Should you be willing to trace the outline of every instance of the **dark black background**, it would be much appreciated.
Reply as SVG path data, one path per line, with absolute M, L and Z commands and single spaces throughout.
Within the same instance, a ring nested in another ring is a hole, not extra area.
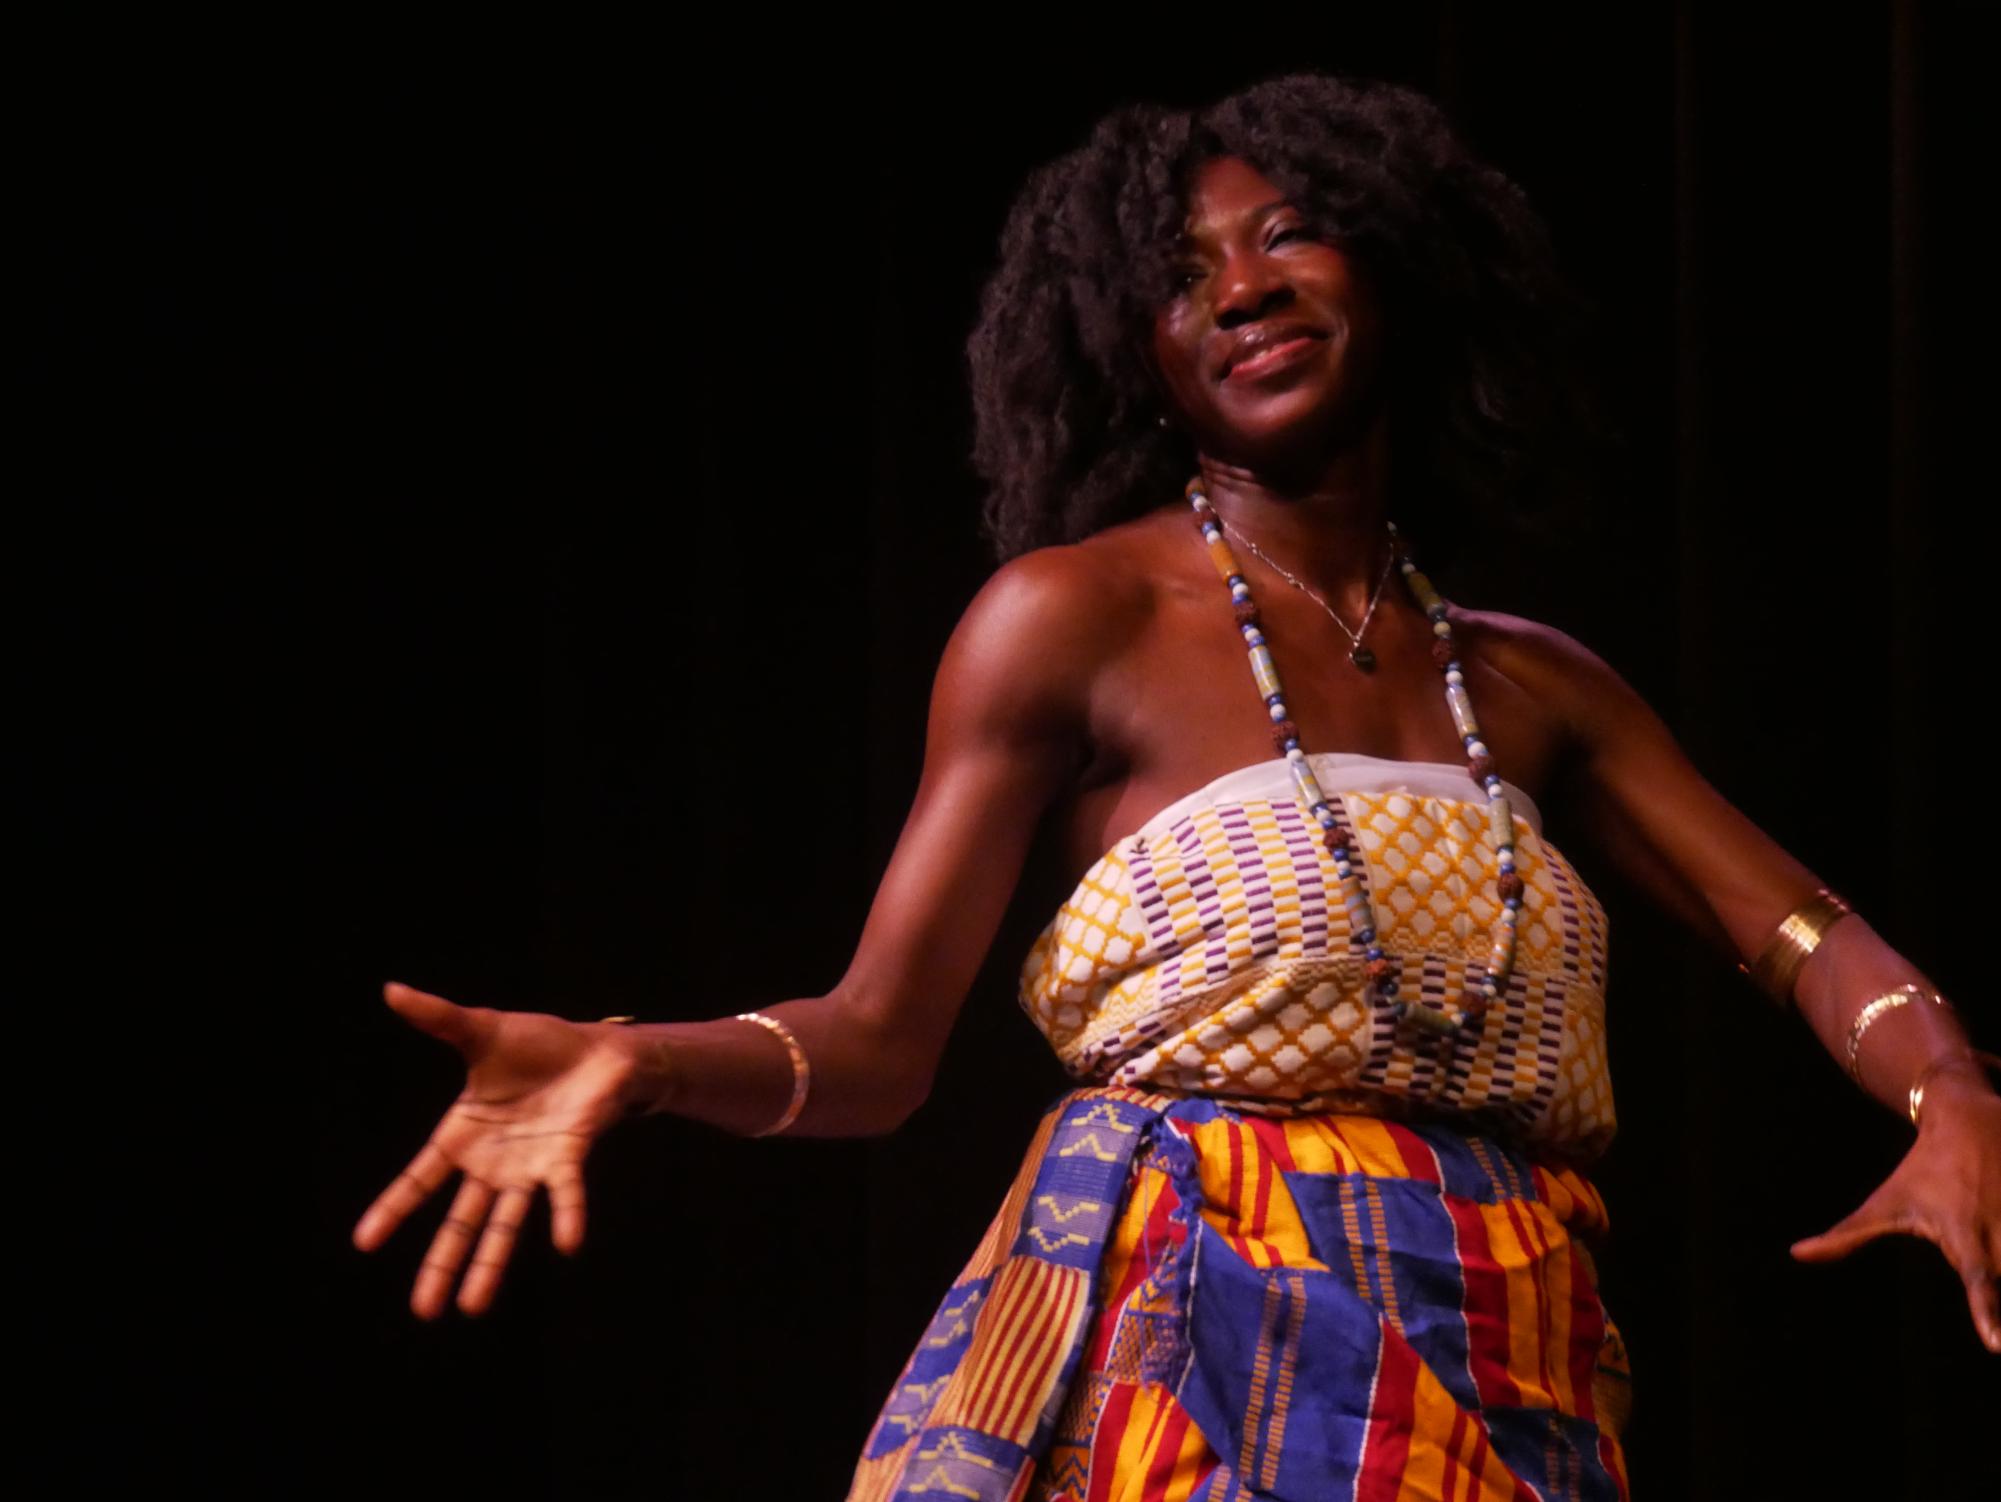
M 1737 13 L 1618 6 L 1530 20 L 1470 6 L 1320 12 L 1310 25 L 1158 15 L 1124 42 L 940 33 L 944 18 L 719 48 L 578 35 L 412 60 L 394 45 L 144 58 L 55 57 L 21 140 L 17 233 L 28 242 L 25 443 L 12 563 L 25 886 L 23 1225 L 50 1266 L 23 1295 L 53 1422 L 39 1431 L 62 1478 L 182 1477 L 505 1496 L 835 1497 L 923 1321 L 978 1238 L 1059 1075 L 1009 994 L 1040 909 L 1012 914 L 923 1112 L 884 1142 L 748 1142 L 675 1120 L 621 1128 L 592 1155 L 589 1241 L 574 1261 L 550 1253 L 542 1208 L 491 1316 L 418 1325 L 405 1299 L 441 1206 L 369 1257 L 347 1235 L 457 1089 L 456 1061 L 381 1006 L 386 977 L 491 1006 L 697 1019 L 822 990 L 840 975 L 915 784 L 931 668 L 983 574 L 961 347 L 1012 191 L 1122 98 L 1192 103 L 1298 65 L 1389 76 L 1428 90 L 1549 217 L 1568 273 L 1597 301 L 1628 453 L 1588 539 L 1467 603 L 1539 614 L 1580 635 L 1657 703 L 1714 782 L 1931 973 L 1989 1047 L 1987 656 L 1988 347 L 1984 156 L 1971 137 L 1991 87 L 1968 5 Z M 1587 865 L 1613 916 L 1611 1042 L 1622 1135 L 1597 1175 L 1614 1221 L 1603 1286 L 1637 1366 L 1630 1458 L 1640 1496 L 1974 1496 L 1999 1392 L 1955 1276 L 1931 1245 L 1892 1237 L 1829 1267 L 1793 1264 L 1786 1245 L 1844 1216 L 1895 1164 L 1910 1134 L 1742 982 Z

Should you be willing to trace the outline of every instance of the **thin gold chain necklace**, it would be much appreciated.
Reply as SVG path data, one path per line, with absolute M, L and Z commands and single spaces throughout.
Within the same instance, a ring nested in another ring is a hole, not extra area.
M 1374 614 L 1396 554 L 1392 547 L 1377 581 L 1359 630 L 1351 630 L 1322 595 L 1264 553 L 1250 537 L 1215 513 L 1223 530 L 1237 537 L 1258 557 L 1295 587 L 1313 599 L 1351 639 L 1352 645 L 1349 660 L 1362 672 L 1372 672 L 1377 663 L 1372 651 L 1362 645 L 1362 639 Z

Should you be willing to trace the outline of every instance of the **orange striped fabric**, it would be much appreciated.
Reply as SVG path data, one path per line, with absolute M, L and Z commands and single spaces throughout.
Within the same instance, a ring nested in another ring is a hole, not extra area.
M 1142 1159 L 1105 1251 L 1091 1331 L 1050 1443 L 1026 1489 L 1027 1502 L 1227 1502 L 1234 1498 L 1335 1496 L 1391 1502 L 1628 1497 L 1622 1433 L 1630 1403 L 1630 1374 L 1618 1332 L 1598 1300 L 1590 1243 L 1606 1232 L 1604 1202 L 1583 1175 L 1450 1125 L 1410 1124 L 1354 1115 L 1250 1119 L 1205 1103 L 1169 1124 L 1193 1150 L 1203 1250 L 1190 1273 L 1173 1166 L 1154 1153 Z M 1238 1332 L 1239 1351 L 1224 1359 L 1202 1335 L 1210 1325 Z M 1219 1271 L 1215 1299 L 1204 1308 L 1203 1281 Z M 1212 1380 L 1204 1372 L 1212 1354 L 1226 1374 Z M 1306 1343 L 1340 1352 L 1320 1361 Z

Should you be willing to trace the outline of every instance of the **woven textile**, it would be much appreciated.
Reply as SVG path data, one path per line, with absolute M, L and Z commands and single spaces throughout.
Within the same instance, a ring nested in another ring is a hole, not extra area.
M 946 1497 L 1015 1502 L 1218 1502 L 1222 1499 L 1626 1498 L 1621 1434 L 1631 1393 L 1622 1342 L 1599 1301 L 1591 1248 L 1608 1230 L 1604 1203 L 1583 1172 L 1615 1132 L 1604 1045 L 1605 916 L 1516 788 L 1518 864 L 1526 884 L 1518 958 L 1500 1002 L 1467 1036 L 1413 1040 L 1373 1008 L 1348 940 L 1331 864 L 1307 832 L 1282 761 L 1235 772 L 1180 800 L 1101 857 L 1036 942 L 1022 973 L 1022 1004 L 1082 1085 L 1051 1105 L 992 1224 L 905 1366 L 864 1447 L 849 1502 Z M 1404 966 L 1404 994 L 1455 998 L 1483 957 L 1494 909 L 1486 819 L 1463 768 L 1319 753 L 1314 770 L 1355 831 L 1384 947 Z
M 1193 1100 L 1173 1107 L 1163 1124 L 1194 1149 L 1199 1185 L 1199 1248 L 1190 1256 L 1174 1159 L 1161 1151 L 1146 1153 L 1101 1265 L 1100 1305 L 1062 1410 L 1026 1494 L 1033 1501 L 1223 1502 L 1239 1498 L 1485 1499 L 1625 1499 L 1628 1491 L 1621 1440 L 1631 1392 L 1622 1339 L 1598 1300 L 1590 1245 L 1605 1229 L 1603 1201 L 1575 1170 L 1540 1167 L 1518 1151 L 1443 1123 L 1408 1125 L 1353 1115 L 1264 1119 Z
M 1400 1031 L 1387 1008 L 1371 1007 L 1362 961 L 1352 948 L 1334 867 L 1296 800 L 1282 759 L 1233 772 L 1157 815 L 1097 860 L 1034 944 L 1022 973 L 1021 1004 L 1077 1079 L 1232 1098 L 1240 1109 L 1269 1113 L 1352 1109 L 1387 1115 L 1410 1105 L 1444 1108 L 1585 1162 L 1601 1153 L 1617 1129 L 1605 1054 L 1606 919 L 1601 906 L 1556 847 L 1543 838 L 1534 804 L 1516 787 L 1517 868 L 1525 883 L 1516 961 L 1499 1003 L 1475 1037 L 1443 1045 Z M 1400 967 L 1400 995 L 1427 1001 L 1451 1000 L 1480 975 L 1497 912 L 1495 859 L 1484 801 L 1464 768 L 1321 752 L 1309 760 L 1361 853 L 1363 878 L 1383 948 Z
M 883 1409 L 857 1469 L 849 1502 L 946 1497 L 1035 1502 L 1177 1502 L 1464 1499 L 1627 1499 L 1622 1433 L 1631 1398 L 1624 1347 L 1599 1298 L 1592 1246 L 1607 1230 L 1603 1199 L 1576 1168 L 1542 1165 L 1517 1148 L 1446 1122 L 1408 1123 L 1357 1115 L 1258 1117 L 1206 1100 L 1098 1086 L 1066 1094 L 1045 1116 L 1022 1170 L 976 1254 L 942 1303 Z

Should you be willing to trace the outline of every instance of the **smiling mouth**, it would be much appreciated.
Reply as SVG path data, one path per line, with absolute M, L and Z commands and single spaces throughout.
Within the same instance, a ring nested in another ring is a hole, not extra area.
M 1319 335 L 1303 335 L 1265 348 L 1228 366 L 1221 377 L 1225 381 L 1253 378 L 1294 364 L 1323 339 Z

